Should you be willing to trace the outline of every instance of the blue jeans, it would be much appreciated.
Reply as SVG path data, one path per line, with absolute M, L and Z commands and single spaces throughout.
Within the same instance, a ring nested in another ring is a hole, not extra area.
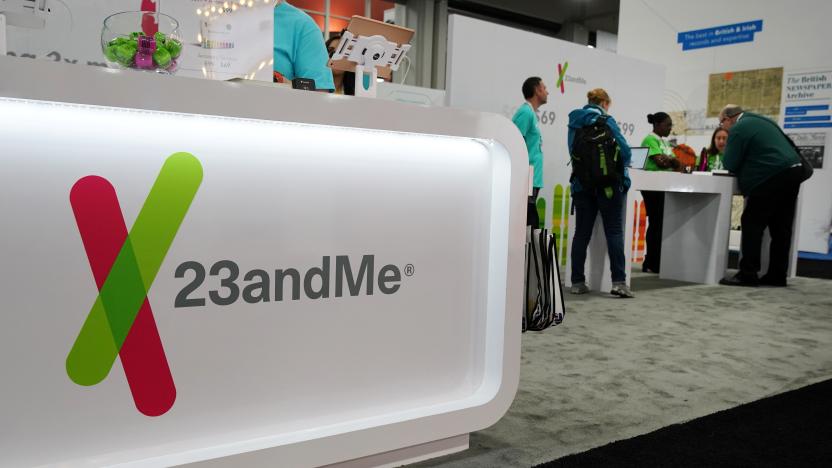
M 610 261 L 612 282 L 616 283 L 626 281 L 624 248 L 624 233 L 623 226 L 624 208 L 626 201 L 626 192 L 619 190 L 614 190 L 612 198 L 607 198 L 603 191 L 596 192 L 583 190 L 572 195 L 576 212 L 576 226 L 571 253 L 572 266 L 571 273 L 571 279 L 573 284 L 586 282 L 584 271 L 587 251 L 597 215 L 600 211 L 602 219 Z

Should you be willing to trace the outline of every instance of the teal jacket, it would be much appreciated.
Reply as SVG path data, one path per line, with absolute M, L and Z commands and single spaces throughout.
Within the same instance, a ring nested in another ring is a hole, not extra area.
M 775 122 L 761 115 L 745 112 L 730 130 L 724 153 L 723 163 L 725 168 L 737 176 L 741 192 L 746 196 L 762 183 L 779 173 L 800 163 L 800 159 L 793 148 Z
M 575 135 L 578 129 L 592 124 L 600 116 L 605 114 L 605 111 L 599 106 L 592 104 L 587 104 L 582 108 L 571 111 L 569 116 L 567 140 L 570 156 L 571 154 Z M 631 184 L 628 169 L 631 163 L 631 150 L 629 145 L 620 130 L 615 119 L 610 116 L 606 123 L 608 128 L 611 130 L 620 150 L 624 169 L 621 191 L 624 192 L 628 191 Z M 582 189 L 580 182 L 575 178 L 571 178 L 571 190 L 573 194 L 580 192 Z

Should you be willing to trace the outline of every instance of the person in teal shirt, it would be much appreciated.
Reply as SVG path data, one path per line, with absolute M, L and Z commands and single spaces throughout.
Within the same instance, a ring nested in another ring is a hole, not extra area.
M 322 33 L 312 18 L 304 12 L 282 0 L 279 0 L 274 9 L 274 31 L 273 62 L 274 81 L 279 83 L 288 82 L 296 78 L 305 78 L 314 79 L 316 90 L 335 90 L 332 72 L 327 65 L 329 59 Z
M 527 211 L 527 225 L 538 227 L 540 222 L 536 207 L 536 199 L 540 190 L 543 186 L 543 164 L 542 139 L 536 113 L 541 105 L 547 104 L 548 96 L 548 90 L 540 77 L 530 77 L 525 80 L 522 86 L 522 92 L 526 102 L 521 105 L 515 113 L 512 119 L 522 135 L 527 147 L 529 165 L 533 167 L 533 193 L 529 198 L 529 203 Z
M 648 157 L 643 169 L 651 171 L 666 171 L 673 170 L 679 167 L 679 161 L 674 157 L 670 143 L 666 139 L 672 130 L 673 124 L 671 117 L 666 112 L 659 112 L 647 115 L 647 122 L 653 125 L 653 131 L 642 140 L 641 146 L 648 148 Z M 664 192 L 641 190 L 642 195 L 647 213 L 648 224 L 645 241 L 646 247 L 645 258 L 641 268 L 643 272 L 660 273 L 664 202 Z

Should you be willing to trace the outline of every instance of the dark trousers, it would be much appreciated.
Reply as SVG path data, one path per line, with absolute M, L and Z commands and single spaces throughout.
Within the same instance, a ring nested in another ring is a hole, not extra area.
M 740 275 L 755 277 L 760 269 L 761 246 L 764 230 L 768 227 L 771 238 L 769 257 L 769 267 L 766 276 L 772 280 L 785 280 L 787 275 L 794 217 L 801 178 L 802 167 L 794 167 L 781 172 L 756 187 L 747 197 L 741 220 L 742 227 Z
M 540 224 L 539 215 L 537 209 L 536 202 L 540 189 L 539 187 L 533 187 L 533 195 L 528 197 L 527 212 L 527 226 L 530 226 L 534 229 L 538 229 Z
M 646 233 L 646 251 L 643 266 L 651 270 L 656 273 L 660 272 L 661 258 L 663 219 L 665 193 L 660 191 L 642 191 L 642 195 L 647 213 L 648 225 Z
M 614 283 L 622 282 L 626 280 L 625 266 L 623 222 L 626 193 L 615 190 L 612 198 L 607 198 L 603 191 L 599 192 L 583 190 L 572 195 L 576 214 L 576 225 L 571 254 L 571 280 L 573 284 L 585 282 L 585 264 L 588 247 L 597 215 L 601 214 L 607 244 L 607 248 L 611 266 L 611 276 Z

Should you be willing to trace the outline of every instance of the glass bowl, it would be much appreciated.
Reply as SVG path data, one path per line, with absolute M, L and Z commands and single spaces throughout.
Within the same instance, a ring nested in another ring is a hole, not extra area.
M 157 12 L 125 11 L 108 16 L 104 21 L 101 34 L 101 43 L 102 51 L 109 66 L 114 68 L 143 70 L 169 74 L 175 73 L 178 59 L 182 52 L 183 44 L 178 21 L 170 16 Z

